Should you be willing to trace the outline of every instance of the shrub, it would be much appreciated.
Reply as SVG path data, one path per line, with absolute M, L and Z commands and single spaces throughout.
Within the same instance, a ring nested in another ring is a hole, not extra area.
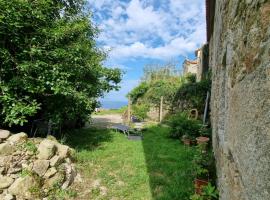
M 201 121 L 190 119 L 189 119 L 186 113 L 176 113 L 178 114 L 173 115 L 168 119 L 168 123 L 171 127 L 171 129 L 170 136 L 174 138 L 180 138 L 185 135 L 191 139 L 195 139 L 196 137 L 200 135 L 200 131 L 202 126 L 200 122 Z
M 0 125 L 24 125 L 34 119 L 46 118 L 46 121 L 51 121 L 58 124 L 68 121 L 72 121 L 86 119 L 96 106 L 98 98 L 108 91 L 118 88 L 117 84 L 121 81 L 121 70 L 102 67 L 106 56 L 106 52 L 99 48 L 95 41 L 97 36 L 98 31 L 91 21 L 90 14 L 85 11 L 86 1 L 82 0 L 65 0 L 61 1 L 49 0 L 37 0 L 39 1 L 25 0 L 21 1 L 15 0 L 9 0 L 7 1 L 0 1 L 0 36 L 1 40 L 0 45 L 0 60 L 1 64 L 0 75 Z
M 149 106 L 146 104 L 136 104 L 138 105 L 134 105 L 133 108 L 133 115 L 138 119 L 142 121 L 147 117 L 147 113 L 149 110 Z

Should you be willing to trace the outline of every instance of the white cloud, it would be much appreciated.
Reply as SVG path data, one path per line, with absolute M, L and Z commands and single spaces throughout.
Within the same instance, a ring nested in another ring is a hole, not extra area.
M 133 57 L 156 58 L 162 60 L 183 55 L 184 56 L 193 51 L 205 42 L 206 33 L 205 28 L 205 10 L 204 1 L 198 0 L 161 0 L 157 1 L 149 0 L 130 0 L 129 2 L 125 2 L 117 0 L 89 0 L 90 5 L 92 5 L 94 12 L 94 16 L 97 13 L 98 22 L 102 31 L 99 40 L 101 43 L 112 48 L 111 55 L 110 53 L 111 59 L 127 59 Z

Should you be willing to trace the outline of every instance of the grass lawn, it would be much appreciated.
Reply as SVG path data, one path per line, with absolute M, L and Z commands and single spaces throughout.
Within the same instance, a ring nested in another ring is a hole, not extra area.
M 68 138 L 68 144 L 77 150 L 77 157 L 79 169 L 83 178 L 83 183 L 74 186 L 78 193 L 77 199 L 84 199 L 139 200 L 141 199 L 146 200 L 183 200 L 188 199 L 193 192 L 192 158 L 194 149 L 181 145 L 178 141 L 167 138 L 167 128 L 155 126 L 150 128 L 144 132 L 144 139 L 141 141 L 130 141 L 122 134 L 108 130 L 88 129 L 84 129 L 71 133 Z
M 122 114 L 127 110 L 127 106 L 124 106 L 124 107 L 117 109 L 110 109 L 102 110 L 99 112 L 95 113 L 95 115 L 100 115 L 115 114 Z

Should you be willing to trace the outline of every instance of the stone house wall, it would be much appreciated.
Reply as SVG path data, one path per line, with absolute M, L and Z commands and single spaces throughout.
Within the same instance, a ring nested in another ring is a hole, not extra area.
M 220 192 L 220 200 L 266 200 L 270 199 L 270 0 L 217 0 L 215 7 L 214 27 L 212 35 L 209 42 L 210 56 L 210 66 L 212 69 L 212 81 L 211 114 L 213 130 L 213 146 L 217 164 L 218 185 Z

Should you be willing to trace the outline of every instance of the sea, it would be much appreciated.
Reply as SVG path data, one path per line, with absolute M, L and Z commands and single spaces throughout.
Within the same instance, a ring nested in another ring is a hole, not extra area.
M 100 100 L 101 104 L 101 108 L 108 109 L 118 109 L 124 106 L 127 106 L 128 104 L 128 102 L 122 101 L 112 101 Z

